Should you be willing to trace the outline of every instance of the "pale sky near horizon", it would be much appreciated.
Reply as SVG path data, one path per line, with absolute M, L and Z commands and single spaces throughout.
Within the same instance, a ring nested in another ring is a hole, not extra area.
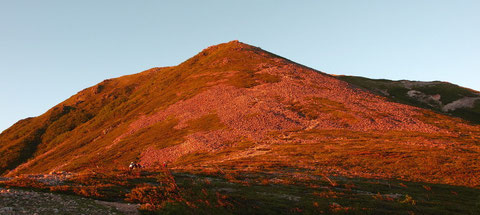
M 327 73 L 363 76 L 371 78 L 402 79 L 428 81 L 438 80 L 446 81 L 480 91 L 480 0 L 450 0 L 341 0 L 321 1 L 253 0 L 155 1 L 151 0 L 135 1 L 116 0 L 106 1 L 67 1 L 63 0 L 53 1 L 0 0 L 0 132 L 20 119 L 39 115 L 81 90 L 109 78 L 141 72 L 152 67 L 176 65 L 209 46 L 236 39 L 261 48 L 302 64 Z

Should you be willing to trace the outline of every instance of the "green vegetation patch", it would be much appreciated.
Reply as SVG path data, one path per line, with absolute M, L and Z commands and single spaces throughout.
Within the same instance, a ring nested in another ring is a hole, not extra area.
M 344 106 L 343 104 L 329 99 L 319 97 L 310 98 L 304 105 L 298 102 L 291 102 L 287 104 L 287 108 L 292 111 L 297 113 L 300 117 L 305 117 L 308 119 L 316 119 L 322 114 L 330 114 L 333 119 L 343 121 L 347 123 L 351 123 L 357 121 L 357 120 L 353 115 L 349 113 L 349 109 Z
M 204 115 L 201 117 L 187 122 L 189 130 L 194 132 L 197 131 L 209 131 L 218 130 L 226 128 L 226 126 L 222 123 L 220 119 L 216 113 L 212 113 Z
M 281 81 L 281 79 L 279 76 L 270 74 L 268 73 L 256 73 L 253 71 L 238 71 L 231 77 L 229 79 L 228 83 L 233 86 L 240 88 L 250 88 L 259 85 L 263 83 L 276 83 Z

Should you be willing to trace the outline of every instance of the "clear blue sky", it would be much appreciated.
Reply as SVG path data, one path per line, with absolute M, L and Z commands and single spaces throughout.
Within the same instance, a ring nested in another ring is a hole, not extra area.
M 0 132 L 20 119 L 42 114 L 51 107 L 83 89 L 106 79 L 139 72 L 152 67 L 176 65 L 208 46 L 236 39 L 265 49 L 300 63 L 331 74 L 357 75 L 373 78 L 404 79 L 428 81 L 441 80 L 480 90 L 480 0 L 410 0 L 358 0 L 304 1 L 268 0 L 168 1 L 120 1 L 86 1 L 46 1 L 0 0 Z

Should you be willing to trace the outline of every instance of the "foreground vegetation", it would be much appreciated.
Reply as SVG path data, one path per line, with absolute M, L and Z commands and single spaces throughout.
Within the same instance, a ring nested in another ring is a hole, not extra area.
M 214 166 L 201 172 L 193 173 L 179 171 L 171 173 L 168 169 L 116 170 L 94 170 L 72 175 L 57 183 L 47 182 L 38 176 L 27 175 L 0 182 L 1 187 L 19 187 L 41 191 L 77 195 L 102 200 L 137 203 L 141 204 L 140 211 L 144 214 L 315 214 L 323 213 L 346 214 L 480 214 L 480 190 L 476 189 L 456 186 L 373 179 L 307 175 L 303 169 L 287 169 L 270 173 L 227 171 Z

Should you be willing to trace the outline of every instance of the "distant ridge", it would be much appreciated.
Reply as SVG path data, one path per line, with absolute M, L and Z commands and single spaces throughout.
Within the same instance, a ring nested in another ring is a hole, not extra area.
M 383 79 L 371 79 L 354 76 L 338 76 L 339 79 L 343 80 L 355 85 L 389 98 L 393 101 L 423 108 L 431 109 L 437 112 L 453 116 L 459 117 L 476 124 L 480 124 L 480 92 L 453 84 L 446 82 L 435 81 L 431 82 L 411 81 L 406 80 L 394 81 Z

